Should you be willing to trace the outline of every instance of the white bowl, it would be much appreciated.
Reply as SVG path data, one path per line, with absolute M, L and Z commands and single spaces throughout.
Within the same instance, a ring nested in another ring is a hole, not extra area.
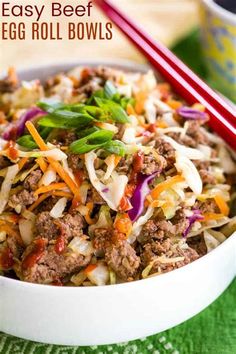
M 216 299 L 227 287 L 236 275 L 236 232 L 231 237 L 213 251 L 187 266 L 159 276 L 124 284 L 98 287 L 60 287 L 32 284 L 0 276 L 0 331 L 19 337 L 40 342 L 65 345 L 89 345 L 112 344 L 132 340 L 157 333 L 168 329 L 179 324 L 195 315 L 204 309 Z M 85 63 L 77 62 L 71 64 L 53 65 L 46 68 L 38 68 L 21 72 L 21 78 L 30 79 L 37 77 L 44 78 L 63 69 L 67 70 L 73 67 Z M 146 68 L 135 63 L 130 64 L 118 62 L 115 66 L 123 69 L 136 70 L 146 70 Z M 89 62 L 88 65 L 97 65 L 99 62 Z M 112 63 L 105 62 L 106 66 Z

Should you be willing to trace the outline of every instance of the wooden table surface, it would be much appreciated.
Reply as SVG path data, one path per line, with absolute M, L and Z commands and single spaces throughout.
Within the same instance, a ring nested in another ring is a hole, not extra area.
M 40 63 L 47 63 L 62 62 L 70 60 L 93 58 L 122 58 L 143 61 L 141 56 L 116 28 L 114 28 L 112 41 L 86 40 L 80 41 L 76 40 L 50 41 L 34 41 L 30 40 L 20 41 L 19 40 L 13 41 L 8 40 L 0 42 L 0 70 L 6 69 L 10 65 L 16 66 L 17 68 L 30 66 Z M 167 45 L 170 45 L 183 36 L 198 23 L 197 0 L 115 0 L 124 10 L 147 29 L 149 33 Z M 50 16 L 50 4 L 51 0 L 28 0 L 27 4 L 47 5 L 42 21 L 51 21 Z M 95 21 L 104 23 L 107 20 L 97 9 L 93 8 L 91 17 L 88 21 Z M 65 30 L 68 21 L 72 21 L 79 22 L 81 19 L 74 17 L 67 19 L 63 18 L 60 19 L 62 29 Z M 87 1 L 70 0 L 67 1 L 63 0 L 63 4 L 70 4 L 74 5 L 83 4 L 87 4 Z M 26 0 L 11 0 L 10 4 L 26 4 Z M 31 25 L 29 20 L 23 19 L 27 26 Z M 58 22 L 58 18 L 56 18 L 55 22 Z M 84 17 L 82 21 L 87 21 Z M 18 23 L 21 20 L 17 19 Z

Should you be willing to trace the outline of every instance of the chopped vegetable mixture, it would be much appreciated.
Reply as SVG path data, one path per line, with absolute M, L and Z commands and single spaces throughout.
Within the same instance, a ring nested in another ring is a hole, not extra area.
M 236 166 L 234 153 L 207 126 L 208 116 L 203 106 L 197 103 L 190 107 L 172 91 L 168 84 L 158 82 L 152 72 L 142 73 L 128 73 L 105 67 L 91 68 L 78 67 L 67 73 L 60 73 L 44 82 L 37 80 L 19 82 L 14 69 L 10 69 L 6 78 L 0 81 L 0 275 L 35 283 L 65 286 L 85 286 L 113 284 L 147 278 L 167 272 L 186 265 L 213 250 L 236 230 L 235 204 L 236 196 Z

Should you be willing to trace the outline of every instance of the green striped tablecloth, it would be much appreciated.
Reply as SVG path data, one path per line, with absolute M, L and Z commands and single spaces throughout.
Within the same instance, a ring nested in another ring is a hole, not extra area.
M 236 354 L 236 279 L 222 296 L 204 311 L 198 315 L 184 323 L 174 328 L 160 334 L 127 343 L 118 344 L 118 345 L 86 347 L 67 347 L 41 344 L 23 340 L 1 333 L 0 334 L 0 353 L 3 354 L 97 354 L 170 354 Z

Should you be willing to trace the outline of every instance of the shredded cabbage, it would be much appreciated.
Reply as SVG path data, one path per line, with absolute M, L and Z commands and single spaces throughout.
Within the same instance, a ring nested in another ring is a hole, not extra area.
M 102 205 L 99 212 L 99 215 L 97 223 L 89 226 L 89 235 L 93 235 L 93 233 L 95 229 L 104 228 L 108 228 L 112 227 L 113 222 L 112 221 L 110 213 L 110 210 L 108 206 Z
M 89 256 L 93 254 L 94 253 L 94 249 L 92 245 L 92 242 L 87 240 L 82 237 L 76 236 L 78 237 L 74 237 L 68 246 L 70 248 L 76 253 L 80 254 L 84 256 Z
M 187 147 L 183 145 L 178 143 L 173 139 L 167 136 L 163 135 L 162 138 L 167 142 L 178 152 L 184 156 L 185 156 L 191 160 L 205 160 L 205 156 L 203 152 L 197 149 Z
M 128 177 L 124 175 L 118 175 L 117 173 L 113 172 L 111 176 L 112 181 L 110 183 L 104 184 L 98 179 L 94 165 L 95 159 L 96 161 L 97 155 L 93 152 L 85 154 L 85 162 L 91 183 L 101 196 L 107 203 L 111 209 L 117 211 L 122 197 L 123 197 L 127 183 L 128 183 Z M 119 186 L 119 188 L 116 187 Z
M 144 107 L 146 113 L 146 117 L 148 121 L 148 123 L 153 124 L 156 122 L 157 112 L 156 105 L 155 107 L 154 101 L 151 96 L 146 100 Z
M 202 192 L 203 185 L 202 180 L 197 169 L 190 159 L 185 156 L 182 155 L 178 152 L 176 152 L 176 161 L 175 165 L 178 172 L 182 173 L 182 174 L 191 190 L 197 195 L 201 194 Z
M 203 224 L 201 224 L 201 227 L 197 230 L 195 232 L 195 230 L 189 233 L 188 237 L 192 237 L 196 236 L 204 231 L 209 229 L 216 228 L 220 227 L 229 223 L 230 219 L 231 218 L 226 217 L 222 217 L 221 219 L 216 220 L 212 220 L 207 222 Z
M 219 246 L 221 242 L 218 240 L 206 230 L 204 232 L 204 239 L 207 249 L 208 254 L 210 252 L 214 249 Z
M 219 153 L 219 157 L 221 165 L 225 173 L 227 173 L 231 174 L 236 173 L 236 165 L 234 161 L 232 159 L 229 152 L 224 145 L 220 145 Z
M 30 245 L 33 240 L 34 236 L 33 237 L 34 233 L 35 220 L 29 219 L 25 219 L 23 218 L 19 220 L 19 228 L 21 236 L 21 237 L 23 241 L 26 246 Z
M 125 130 L 124 135 L 123 133 L 122 141 L 126 144 L 135 144 L 136 142 L 136 132 L 134 128 L 132 127 L 127 127 Z
M 128 242 L 131 244 L 134 243 L 137 237 L 140 233 L 142 229 L 142 227 L 152 216 L 154 212 L 154 208 L 150 206 L 149 206 L 145 214 L 138 219 L 133 225 L 132 230 L 128 238 Z
M 54 182 L 55 180 L 56 182 L 57 176 L 56 172 L 51 166 L 50 164 L 49 166 L 44 174 L 41 179 L 39 183 L 39 186 L 43 186 L 41 185 L 47 186 Z
M 100 262 L 96 264 L 96 268 L 88 272 L 87 275 L 88 279 L 94 284 L 98 286 L 106 285 L 109 281 L 109 272 L 108 268 L 104 263 Z
M 104 181 L 107 181 L 111 176 L 111 175 L 115 168 L 116 167 L 115 162 L 115 155 L 111 154 L 113 155 L 109 155 L 106 159 L 105 162 L 107 165 L 107 169 L 105 174 L 103 178 Z
M 172 127 L 175 126 L 179 126 L 178 122 L 174 119 L 173 112 L 172 108 L 162 101 L 156 98 L 155 98 L 154 102 L 158 109 L 159 108 L 162 112 L 163 110 L 163 118 L 164 122 L 168 124 L 168 126 Z
M 14 180 L 19 170 L 19 168 L 17 164 L 8 167 L 7 171 L 6 176 L 2 184 L 0 194 L 0 212 L 1 214 L 4 210 L 6 205 L 7 205 L 10 191 Z
M 67 202 L 67 198 L 63 197 L 62 199 L 61 197 L 53 207 L 50 212 L 50 216 L 56 219 L 62 217 L 63 215 L 63 213 L 66 207 Z
M 67 160 L 67 156 L 64 152 L 57 148 L 53 148 L 53 149 L 45 151 L 36 150 L 30 151 L 24 151 L 18 150 L 18 153 L 19 157 L 36 157 L 34 158 L 43 157 L 48 157 L 52 158 L 57 161 Z

